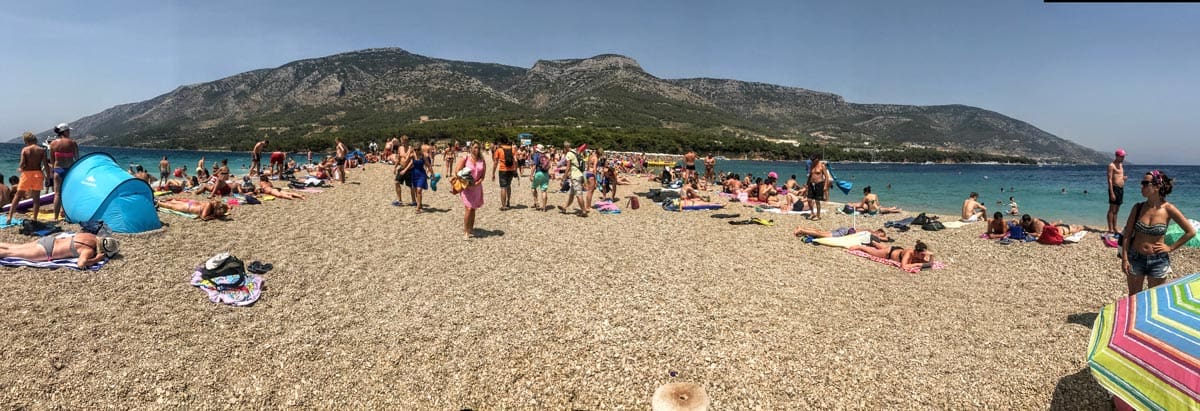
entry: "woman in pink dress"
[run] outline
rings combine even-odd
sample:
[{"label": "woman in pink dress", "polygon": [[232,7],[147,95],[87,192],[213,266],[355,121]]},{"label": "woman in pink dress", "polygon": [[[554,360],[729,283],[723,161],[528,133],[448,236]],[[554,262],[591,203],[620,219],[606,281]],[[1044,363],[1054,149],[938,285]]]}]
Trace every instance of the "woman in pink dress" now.
[{"label": "woman in pink dress", "polygon": [[486,166],[479,141],[474,141],[469,144],[468,155],[459,159],[454,169],[460,171],[466,168],[470,170],[471,184],[461,192],[460,196],[465,207],[464,222],[464,238],[472,238],[475,220],[476,209],[483,207],[483,191],[482,184],[485,174]]}]

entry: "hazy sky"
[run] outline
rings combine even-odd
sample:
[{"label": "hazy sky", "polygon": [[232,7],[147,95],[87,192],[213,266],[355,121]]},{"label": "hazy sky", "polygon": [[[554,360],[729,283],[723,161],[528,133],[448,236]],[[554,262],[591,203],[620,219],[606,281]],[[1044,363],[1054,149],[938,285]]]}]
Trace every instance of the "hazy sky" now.
[{"label": "hazy sky", "polygon": [[60,1],[7,2],[0,10],[0,71],[6,98],[0,99],[0,139],[8,140],[26,130],[38,132],[115,105],[149,99],[185,84],[209,81],[253,69],[281,66],[290,61],[373,47],[397,47],[431,57],[531,67],[537,59],[577,58],[616,52],[636,59],[648,72],[662,78],[714,77],[764,82],[838,93],[851,102],[931,105],[957,103],[978,106],[1018,118],[1059,136],[1108,153],[1119,146],[1127,149],[1132,163],[1200,164],[1200,144],[1195,144],[1200,115],[1200,4],[1045,4],[1040,1],[630,1],[420,1],[143,1]]}]

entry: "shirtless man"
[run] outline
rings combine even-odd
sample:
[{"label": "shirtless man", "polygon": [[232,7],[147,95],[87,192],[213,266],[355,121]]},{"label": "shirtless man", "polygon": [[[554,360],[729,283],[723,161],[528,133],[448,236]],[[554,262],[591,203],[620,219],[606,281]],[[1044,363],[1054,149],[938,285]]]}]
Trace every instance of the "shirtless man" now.
[{"label": "shirtless man", "polygon": [[340,183],[345,184],[345,167],[346,157],[348,150],[346,146],[338,136],[335,140],[336,145],[335,152],[335,162],[337,167],[338,175]]},{"label": "shirtless man", "polygon": [[715,159],[712,154],[713,153],[708,153],[704,161],[705,172],[704,181],[707,182],[712,182],[714,178]]},{"label": "shirtless man", "polygon": [[690,181],[691,178],[695,178],[699,176],[697,176],[695,163],[697,156],[694,151],[689,150],[684,156],[684,160],[685,172],[684,181]]},{"label": "shirtless man", "polygon": [[38,143],[37,137],[31,133],[27,132],[22,135],[25,146],[21,151],[18,169],[20,176],[17,189],[13,194],[6,224],[11,224],[18,203],[22,198],[22,193],[33,200],[33,218],[36,223],[39,214],[40,206],[40,194],[45,182],[46,152]]},{"label": "shirtless man", "polygon": [[809,173],[807,194],[808,198],[809,208],[812,212],[809,220],[820,220],[821,216],[821,202],[825,198],[826,184],[828,177],[828,170],[820,154],[814,154],[812,158],[812,166]]},{"label": "shirtless man", "polygon": [[163,156],[162,160],[160,160],[159,167],[160,175],[159,180],[160,184],[159,188],[161,189],[166,183],[170,177],[171,169],[167,156]]},{"label": "shirtless man", "polygon": [[1111,233],[1115,233],[1119,232],[1117,228],[1117,217],[1119,209],[1123,202],[1124,186],[1126,178],[1123,172],[1123,162],[1126,152],[1122,149],[1117,149],[1115,153],[1115,158],[1107,167],[1107,181],[1109,197],[1109,206],[1107,216],[1107,231]]},{"label": "shirtless man", "polygon": [[54,129],[58,137],[50,146],[50,163],[53,170],[53,188],[55,193],[54,208],[54,221],[58,220],[62,214],[62,209],[61,186],[66,173],[79,157],[78,144],[70,137],[71,129],[66,123],[57,125]]},{"label": "shirtless man", "polygon": [[979,221],[985,218],[987,210],[985,206],[978,201],[978,192],[971,192],[968,198],[964,201],[961,212],[961,217],[963,222],[970,222]]},{"label": "shirtless man", "polygon": [[261,174],[261,156],[264,150],[265,150],[269,143],[268,139],[264,138],[263,140],[256,143],[252,150],[251,157],[251,168],[255,174]]}]

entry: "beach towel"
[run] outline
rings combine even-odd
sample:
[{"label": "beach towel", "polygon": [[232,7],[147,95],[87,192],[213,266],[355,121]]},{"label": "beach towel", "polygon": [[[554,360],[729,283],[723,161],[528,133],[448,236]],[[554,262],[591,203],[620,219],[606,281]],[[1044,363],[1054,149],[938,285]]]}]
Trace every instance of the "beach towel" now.
[{"label": "beach towel", "polygon": [[308,187],[304,188],[297,189],[294,191],[298,191],[308,193],[315,193],[313,194],[319,193],[323,193],[324,190],[315,188],[306,188]]},{"label": "beach towel", "polygon": [[[879,263],[892,266],[898,268],[902,267],[900,263],[889,259],[880,258],[859,250],[846,250],[850,254],[866,258]],[[939,261],[934,261],[934,262],[926,264],[920,268],[904,270],[902,269],[904,271],[915,274],[922,270],[927,268],[933,270],[942,269],[947,266]]]},{"label": "beach towel", "polygon": [[[46,268],[52,269],[65,268],[79,271],[77,258],[50,260],[52,261],[33,261],[10,257],[0,259],[0,265],[11,267],[23,267]],[[107,262],[109,258],[105,258],[85,269],[88,271],[99,271]]]},{"label": "beach towel", "polygon": [[778,208],[769,208],[761,210],[766,212],[780,214],[788,214],[807,215],[812,213],[812,210],[796,211],[784,211]]},{"label": "beach towel", "polygon": [[870,242],[871,233],[867,231],[838,237],[829,237],[813,239],[813,243],[836,247],[847,248],[856,245],[866,244]]},{"label": "beach towel", "polygon": [[1102,243],[1106,246],[1110,248],[1119,248],[1119,242],[1117,239],[1116,235],[1110,234],[1101,236]]},{"label": "beach towel", "polygon": [[961,228],[967,224],[969,223],[967,223],[956,221],[949,221],[942,223],[945,228],[952,229],[956,229]]},{"label": "beach towel", "polygon": [[159,208],[159,212],[167,213],[172,214],[186,218],[194,219],[199,218],[199,215],[188,213],[170,209],[164,208]]},{"label": "beach towel", "polygon": [[912,224],[916,217],[909,217],[904,219],[885,222],[884,226],[888,228],[892,228],[907,227]]},{"label": "beach towel", "polygon": [[235,306],[247,306],[253,304],[260,298],[264,281],[262,276],[246,272],[244,282],[241,286],[222,290],[217,289],[217,284],[224,284],[228,281],[232,281],[233,276],[215,277],[211,281],[203,279],[199,266],[194,271],[189,283],[205,292],[211,302]]},{"label": "beach towel", "polygon": [[618,206],[610,201],[606,200],[604,201],[600,201],[593,204],[593,208],[597,209],[602,214],[620,214],[620,210]]},{"label": "beach towel", "polygon": [[15,218],[9,223],[5,223],[6,218],[4,219],[0,219],[0,229],[7,228],[15,226],[21,226],[24,220],[20,218]]},{"label": "beach towel", "polygon": [[1087,231],[1080,231],[1068,236],[1063,238],[1063,243],[1076,243],[1080,242],[1083,237],[1087,235]]}]

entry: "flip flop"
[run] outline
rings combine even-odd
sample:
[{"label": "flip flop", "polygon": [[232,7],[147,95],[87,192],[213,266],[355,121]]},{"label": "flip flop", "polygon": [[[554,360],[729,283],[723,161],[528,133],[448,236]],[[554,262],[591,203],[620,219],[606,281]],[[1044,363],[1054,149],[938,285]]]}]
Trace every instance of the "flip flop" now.
[{"label": "flip flop", "polygon": [[729,221],[728,223],[732,225],[745,225],[754,224],[754,221],[750,220],[739,220],[735,221]]},{"label": "flip flop", "polygon": [[709,217],[714,218],[718,218],[722,219],[729,218],[735,218],[740,216],[740,214],[734,214],[720,213],[718,214],[714,214]]},{"label": "flip flop", "polygon": [[249,272],[256,274],[264,274],[272,269],[274,267],[269,263],[263,263],[257,260],[250,263],[246,268]]},{"label": "flip flop", "polygon": [[750,222],[766,226],[773,226],[774,224],[773,220],[765,220],[760,218],[754,217],[756,218],[751,218]]}]

